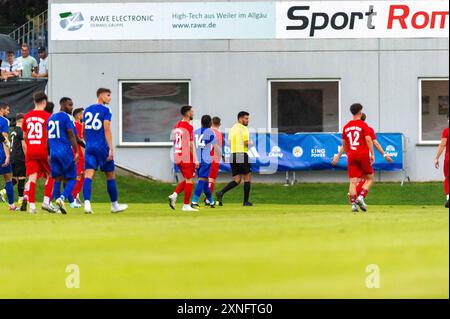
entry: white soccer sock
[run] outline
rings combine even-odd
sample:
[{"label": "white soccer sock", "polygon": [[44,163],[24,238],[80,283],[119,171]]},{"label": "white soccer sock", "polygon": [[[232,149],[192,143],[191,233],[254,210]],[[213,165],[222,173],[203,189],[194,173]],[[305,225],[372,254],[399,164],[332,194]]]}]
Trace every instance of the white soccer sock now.
[{"label": "white soccer sock", "polygon": [[30,209],[35,210],[36,208],[36,207],[35,203],[29,203]]},{"label": "white soccer sock", "polygon": [[46,196],[45,195],[43,203],[46,205],[50,205],[50,198]]},{"label": "white soccer sock", "polygon": [[175,192],[169,197],[176,198],[178,197],[178,194]]},{"label": "white soccer sock", "polygon": [[86,200],[84,205],[85,209],[85,211],[91,211],[91,202],[87,200]]},{"label": "white soccer sock", "polygon": [[449,195],[446,195],[447,200],[449,200]]},{"label": "white soccer sock", "polygon": [[119,208],[119,204],[116,200],[116,202],[112,202],[111,205],[114,209],[118,209]]}]

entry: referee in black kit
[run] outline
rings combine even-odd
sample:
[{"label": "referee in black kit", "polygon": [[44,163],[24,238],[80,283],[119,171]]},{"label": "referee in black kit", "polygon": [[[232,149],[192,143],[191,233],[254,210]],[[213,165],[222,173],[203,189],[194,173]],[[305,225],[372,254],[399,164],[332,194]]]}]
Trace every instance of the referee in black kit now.
[{"label": "referee in black kit", "polygon": [[243,111],[238,114],[238,121],[230,130],[228,139],[231,146],[231,157],[230,161],[233,179],[226,187],[219,192],[216,193],[216,199],[220,206],[223,206],[223,198],[224,194],[236,187],[241,183],[242,179],[244,180],[244,206],[254,206],[249,200],[251,187],[251,175],[252,171],[248,153],[249,146],[253,144],[250,140],[249,129],[248,131],[249,119],[249,113],[244,111]]}]

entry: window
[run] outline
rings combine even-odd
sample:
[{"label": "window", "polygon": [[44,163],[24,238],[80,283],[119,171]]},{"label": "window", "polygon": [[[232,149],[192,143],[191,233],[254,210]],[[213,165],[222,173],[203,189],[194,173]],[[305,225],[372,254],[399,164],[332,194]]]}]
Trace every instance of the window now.
[{"label": "window", "polygon": [[443,128],[448,127],[447,117],[449,110],[449,83],[448,79],[421,79],[419,85],[421,108],[420,106],[421,129],[420,142],[425,144],[430,143],[440,143]]},{"label": "window", "polygon": [[169,146],[173,144],[170,141],[173,128],[180,119],[180,108],[184,105],[190,104],[190,83],[181,81],[124,81],[120,83],[121,101],[121,145],[140,146]]},{"label": "window", "polygon": [[304,132],[339,132],[339,81],[313,80],[315,81],[270,81],[270,107],[271,129],[278,129],[278,133],[287,133],[292,134]]}]

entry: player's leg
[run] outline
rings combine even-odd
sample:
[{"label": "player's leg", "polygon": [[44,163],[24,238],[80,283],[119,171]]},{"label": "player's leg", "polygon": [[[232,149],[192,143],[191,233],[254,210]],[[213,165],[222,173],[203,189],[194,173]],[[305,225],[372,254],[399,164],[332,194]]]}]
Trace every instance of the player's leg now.
[{"label": "player's leg", "polygon": [[200,177],[201,176],[199,172],[199,180],[195,189],[194,194],[192,201],[192,207],[195,208],[199,208],[199,204],[198,203],[199,199],[203,192],[205,188],[205,185],[207,185],[208,178],[202,177]]},{"label": "player's leg", "polygon": [[444,186],[446,198],[445,208],[449,208],[449,166],[450,162],[447,158],[444,163],[444,175],[445,177]]},{"label": "player's leg", "polygon": [[185,211],[199,211],[196,209],[192,208],[190,204],[191,200],[191,198],[194,188],[195,166],[195,164],[191,163],[186,165],[185,165],[183,169],[184,169],[183,175],[186,179],[186,183],[184,191],[184,204],[182,210]]},{"label": "player's leg", "polygon": [[84,210],[86,214],[91,214],[93,213],[91,205],[92,187],[92,182],[95,175],[95,169],[86,168],[85,171],[85,177],[83,187],[84,206]]},{"label": "player's leg", "polygon": [[349,188],[349,193],[350,203],[352,207],[352,212],[356,213],[357,212],[359,211],[358,207],[356,203],[357,197],[357,186],[360,180],[360,177],[362,174],[361,170],[358,164],[358,162],[353,159],[349,158],[348,161],[348,166]]},{"label": "player's leg", "polygon": [[4,177],[5,183],[5,188],[7,200],[9,206],[9,210],[12,211],[16,211],[18,210],[14,204],[15,199],[14,194],[14,187],[12,181],[12,170],[10,165],[8,170],[8,168],[2,168],[2,172]]},{"label": "player's leg", "polygon": [[[179,195],[180,194],[184,191],[186,184],[186,179],[183,179],[176,187],[173,193],[168,197],[169,205],[171,209],[175,210],[176,206],[176,202]],[[183,165],[177,165],[181,173],[183,174]]]},{"label": "player's leg", "polygon": [[56,201],[57,206],[63,214],[67,214],[67,212],[65,208],[65,201],[67,200],[71,201],[70,197],[72,197],[72,193],[76,183],[77,172],[77,168],[75,162],[73,161],[70,162],[70,158],[66,161],[71,163],[67,167],[66,165],[62,168],[64,169],[63,174],[63,178],[66,182],[63,192],[60,196]]},{"label": "player's leg", "polygon": [[251,183],[252,175],[253,174],[249,173],[243,176],[244,182],[244,201],[243,205],[246,206],[253,206],[253,205],[249,200],[251,188]]},{"label": "player's leg", "polygon": [[373,168],[369,157],[366,159],[362,159],[360,162],[362,172],[365,176],[365,182],[360,193],[359,193],[357,198],[356,203],[363,211],[367,211],[367,206],[365,203],[365,199],[369,192],[375,181],[375,176]]},{"label": "player's leg", "polygon": [[53,190],[54,184],[54,179],[50,176],[48,176],[45,183],[44,192],[43,206],[50,206],[52,201]]},{"label": "player's leg", "polygon": [[115,164],[113,160],[101,165],[101,169],[105,174],[107,182],[107,191],[110,197],[111,207],[111,213],[119,213],[125,211],[129,206],[125,204],[119,204],[118,199],[118,192],[116,180],[115,169]]},{"label": "player's leg", "polygon": [[26,162],[26,170],[28,177],[27,188],[26,186],[24,200],[21,206],[21,211],[26,211],[27,207],[27,203],[29,203],[29,212],[33,214],[37,212],[35,201],[36,191],[36,184],[40,167],[39,162],[35,160],[30,160]]},{"label": "player's leg", "polygon": [[242,168],[242,161],[237,154],[232,154],[231,162],[230,164],[232,172],[233,180],[229,183],[220,191],[216,193],[216,199],[219,204],[219,206],[223,206],[223,196],[228,192],[236,187],[241,183],[242,179],[241,175],[243,175]]}]

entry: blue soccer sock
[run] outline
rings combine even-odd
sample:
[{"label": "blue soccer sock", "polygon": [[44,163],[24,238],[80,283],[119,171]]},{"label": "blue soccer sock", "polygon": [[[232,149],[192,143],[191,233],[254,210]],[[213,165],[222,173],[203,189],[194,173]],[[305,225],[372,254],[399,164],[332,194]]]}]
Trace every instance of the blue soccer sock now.
[{"label": "blue soccer sock", "polygon": [[53,199],[55,200],[59,198],[60,198],[61,194],[61,183],[60,181],[56,181],[54,182],[53,195]]},{"label": "blue soccer sock", "polygon": [[72,194],[74,188],[76,184],[76,180],[72,179],[73,180],[68,180],[65,187],[62,195],[64,200],[69,198]]},{"label": "blue soccer sock", "polygon": [[68,202],[71,204],[75,201],[74,197],[73,197],[72,193],[68,196],[70,197],[67,197]]},{"label": "blue soccer sock", "polygon": [[116,203],[118,200],[118,192],[115,178],[111,180],[107,180],[107,191],[110,197],[111,204],[112,203]]},{"label": "blue soccer sock", "polygon": [[91,200],[92,188],[92,179],[86,177],[83,186],[83,196],[85,201],[89,201]]},{"label": "blue soccer sock", "polygon": [[15,200],[14,195],[14,187],[12,181],[10,181],[6,183],[5,188],[8,200],[9,205],[13,205]]},{"label": "blue soccer sock", "polygon": [[205,183],[205,181],[201,180],[199,180],[196,188],[194,192],[194,196],[192,202],[196,204],[198,204],[198,201],[203,191]]},{"label": "blue soccer sock", "polygon": [[212,205],[213,203],[214,205],[214,200],[211,193],[209,186],[209,184],[205,182],[203,192],[205,193],[206,197]]}]

